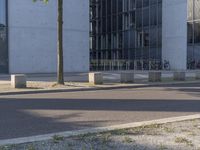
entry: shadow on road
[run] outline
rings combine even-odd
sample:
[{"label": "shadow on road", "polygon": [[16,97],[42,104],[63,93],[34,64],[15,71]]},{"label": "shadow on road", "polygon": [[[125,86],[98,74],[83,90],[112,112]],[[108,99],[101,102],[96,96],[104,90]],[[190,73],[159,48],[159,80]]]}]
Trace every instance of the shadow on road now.
[{"label": "shadow on road", "polygon": [[157,86],[160,87],[165,88],[165,91],[178,91],[192,96],[199,97],[200,99],[200,83],[181,83],[183,84],[168,85]]},{"label": "shadow on road", "polygon": [[[100,112],[108,111],[117,113],[126,112],[128,113],[141,112],[141,119],[143,117],[142,112],[156,112],[160,113],[165,112],[175,113],[173,112],[194,113],[200,113],[200,101],[196,100],[155,100],[151,99],[145,100],[129,99],[36,99],[30,98],[26,99],[4,98],[0,98],[0,139],[4,139],[18,137],[50,133],[71,130],[79,129],[98,126],[109,121],[104,119],[98,120],[73,120],[75,118],[84,117],[84,111],[90,111],[90,113],[97,111],[102,111]],[[37,113],[27,113],[26,109],[30,112],[39,110],[47,112],[46,116],[37,115]],[[57,113],[56,117],[50,117],[55,114],[53,113]],[[67,111],[68,113],[63,114],[62,111]],[[65,120],[65,122],[59,121],[63,119]],[[115,116],[110,117],[118,117],[116,113]],[[128,121],[134,121],[133,119]],[[98,118],[98,115],[95,117]]]},{"label": "shadow on road", "polygon": [[[51,110],[91,110],[95,111],[99,110],[114,111],[163,111],[184,112],[200,112],[200,101],[198,100],[176,100],[168,99],[170,100],[163,99],[165,100],[141,99],[138,100],[134,99],[81,99],[31,99],[33,98],[25,99],[21,99],[3,98],[5,99],[0,99],[0,111],[16,111],[26,109],[32,110],[37,109],[46,110],[44,109]],[[2,114],[1,112],[0,115]]]}]

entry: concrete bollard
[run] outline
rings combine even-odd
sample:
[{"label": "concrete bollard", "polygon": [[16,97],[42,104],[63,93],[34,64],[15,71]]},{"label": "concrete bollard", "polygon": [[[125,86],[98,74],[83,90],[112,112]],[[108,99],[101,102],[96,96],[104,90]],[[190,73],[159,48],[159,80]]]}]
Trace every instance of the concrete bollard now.
[{"label": "concrete bollard", "polygon": [[103,84],[103,74],[100,72],[96,72],[94,73],[89,73],[89,83],[96,84]]},{"label": "concrete bollard", "polygon": [[185,81],[186,77],[185,71],[175,71],[173,75],[174,80],[177,81]]},{"label": "concrete bollard", "polygon": [[149,74],[149,82],[161,82],[161,72],[157,71],[150,71]]},{"label": "concrete bollard", "polygon": [[26,82],[26,75],[22,74],[17,74],[19,75],[11,75],[11,87],[16,88],[26,88],[27,87]]},{"label": "concrete bollard", "polygon": [[134,81],[134,73],[132,72],[122,72],[120,75],[120,82],[123,83],[133,83]]},{"label": "concrete bollard", "polygon": [[195,79],[198,80],[200,79],[200,71],[196,71],[195,74]]}]

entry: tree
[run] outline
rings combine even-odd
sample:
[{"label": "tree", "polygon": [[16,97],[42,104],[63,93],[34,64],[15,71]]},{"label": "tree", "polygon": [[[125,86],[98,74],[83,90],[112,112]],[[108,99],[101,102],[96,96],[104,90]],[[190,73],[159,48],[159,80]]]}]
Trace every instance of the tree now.
[{"label": "tree", "polygon": [[[57,38],[58,36],[57,43],[57,83],[60,84],[64,85],[64,72],[63,67],[64,69],[63,60],[63,0],[57,0],[58,2],[58,8],[57,25]],[[48,0],[33,0],[34,2],[39,1],[44,1],[42,2],[47,3],[50,1]]]}]

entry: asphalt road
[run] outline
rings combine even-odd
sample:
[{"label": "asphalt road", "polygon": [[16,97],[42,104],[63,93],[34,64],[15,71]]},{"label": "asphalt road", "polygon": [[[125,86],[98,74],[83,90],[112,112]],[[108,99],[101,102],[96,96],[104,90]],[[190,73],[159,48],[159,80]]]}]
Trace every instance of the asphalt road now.
[{"label": "asphalt road", "polygon": [[144,121],[169,117],[188,115],[200,113],[200,84],[187,84],[175,87],[157,87],[134,89],[124,89],[101,91],[95,91],[73,92],[44,94],[24,95],[2,96],[0,98],[0,139],[6,139],[51,133],[70,130],[74,130],[94,127],[114,125],[140,121]]}]

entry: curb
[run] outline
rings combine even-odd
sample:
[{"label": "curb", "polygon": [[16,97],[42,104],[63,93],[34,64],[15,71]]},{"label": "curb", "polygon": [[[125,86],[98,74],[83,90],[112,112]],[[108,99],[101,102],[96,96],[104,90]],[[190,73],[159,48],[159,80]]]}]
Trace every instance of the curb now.
[{"label": "curb", "polygon": [[192,115],[176,117],[167,118],[155,120],[138,122],[125,124],[109,126],[107,127],[101,127],[86,129],[74,131],[70,131],[53,133],[49,134],[34,136],[19,138],[3,140],[0,140],[0,146],[2,146],[14,144],[22,144],[26,143],[37,142],[47,140],[53,139],[51,138],[56,135],[62,136],[66,138],[68,137],[81,135],[86,134],[90,134],[99,133],[116,130],[122,129],[126,129],[131,128],[140,127],[148,125],[157,124],[161,124],[177,122],[191,120],[200,118],[200,114],[195,114],[197,115]]},{"label": "curb", "polygon": [[9,95],[14,95],[29,94],[33,94],[50,93],[68,92],[91,91],[104,90],[124,89],[129,88],[137,88],[154,87],[159,87],[169,85],[167,86],[174,85],[189,84],[196,83],[200,83],[200,81],[179,81],[181,82],[177,82],[161,83],[152,83],[137,85],[131,84],[116,86],[98,87],[86,87],[74,88],[68,89],[64,88],[52,89],[44,89],[28,90],[14,91],[10,91],[0,92],[0,96]]}]

